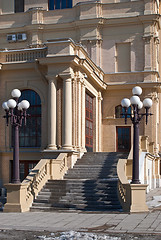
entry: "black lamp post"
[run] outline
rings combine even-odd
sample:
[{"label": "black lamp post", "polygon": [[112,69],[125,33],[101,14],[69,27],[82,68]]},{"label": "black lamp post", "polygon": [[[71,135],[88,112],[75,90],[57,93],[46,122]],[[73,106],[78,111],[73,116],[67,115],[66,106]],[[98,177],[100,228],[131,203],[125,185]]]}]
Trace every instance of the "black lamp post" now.
[{"label": "black lamp post", "polygon": [[[124,98],[121,102],[122,107],[124,110],[125,111],[121,114],[124,116],[125,116],[125,125],[127,122],[127,117],[129,116],[133,124],[133,163],[132,182],[130,183],[135,184],[140,184],[139,175],[139,124],[143,117],[144,115],[146,118],[146,125],[148,122],[148,116],[153,114],[149,113],[149,110],[152,105],[152,101],[150,98],[146,98],[143,100],[143,104],[140,100],[139,95],[141,95],[142,91],[142,88],[138,86],[137,86],[132,89],[133,96],[130,99],[130,101],[128,98]],[[129,108],[131,104],[132,108],[133,111],[130,113],[128,113],[128,106]],[[145,113],[140,113],[140,109],[141,110],[144,105],[145,111]]]},{"label": "black lamp post", "polygon": [[2,106],[4,108],[6,115],[3,117],[6,118],[6,125],[8,126],[10,119],[10,123],[13,128],[14,132],[13,151],[13,178],[12,183],[20,183],[20,179],[19,160],[19,127],[23,126],[22,125],[23,119],[24,121],[24,125],[26,125],[26,120],[27,116],[26,111],[29,107],[30,105],[28,101],[26,100],[22,100],[19,104],[18,102],[19,98],[21,95],[21,94],[20,90],[16,89],[13,89],[11,93],[13,99],[9,99],[8,101],[3,103]]}]

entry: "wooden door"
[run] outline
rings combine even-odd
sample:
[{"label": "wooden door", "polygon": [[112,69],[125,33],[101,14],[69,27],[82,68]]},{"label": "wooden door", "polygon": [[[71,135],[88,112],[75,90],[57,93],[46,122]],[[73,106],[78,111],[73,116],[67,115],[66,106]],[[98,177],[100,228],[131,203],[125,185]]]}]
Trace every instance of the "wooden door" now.
[{"label": "wooden door", "polygon": [[86,110],[85,123],[86,127],[85,132],[85,138],[86,142],[85,144],[87,151],[88,152],[92,152],[93,150],[93,99],[87,92],[86,94],[86,98],[85,105],[86,109],[84,110]]}]

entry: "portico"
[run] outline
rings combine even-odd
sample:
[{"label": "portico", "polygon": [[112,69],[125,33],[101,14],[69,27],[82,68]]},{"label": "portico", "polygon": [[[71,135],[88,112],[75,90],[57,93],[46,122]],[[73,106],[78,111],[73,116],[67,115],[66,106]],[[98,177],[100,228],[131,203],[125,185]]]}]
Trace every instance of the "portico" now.
[{"label": "portico", "polygon": [[[23,60],[23,56],[21,62],[16,60],[13,56],[15,53],[11,56],[14,61],[7,63],[3,62],[1,70],[10,70],[6,73],[8,89],[6,89],[7,93],[13,86],[22,90],[26,89],[33,90],[40,96],[42,113],[41,116],[41,141],[40,150],[32,146],[32,153],[34,150],[34,161],[39,161],[40,158],[53,158],[61,152],[74,152],[80,155],[82,153],[88,150],[88,141],[90,141],[90,151],[98,151],[101,147],[101,116],[101,92],[106,89],[106,85],[103,81],[103,71],[98,68],[90,59],[87,54],[81,46],[75,44],[72,40],[65,39],[62,41],[54,41],[46,44],[47,50],[47,55],[29,63]],[[31,158],[31,148],[29,147],[27,151],[20,147],[20,160],[24,161]],[[88,101],[85,99],[89,96],[92,105],[91,120],[86,115]],[[15,85],[14,78],[15,71],[21,71]],[[12,155],[10,151],[6,156],[7,162],[9,163]],[[7,141],[11,144],[11,132],[7,137]],[[8,176],[4,179],[4,183],[11,178],[8,170]],[[27,69],[30,79],[26,75],[25,70]],[[25,50],[19,54],[25,55]],[[13,78],[9,77],[12,73]],[[64,52],[59,49],[65,49]],[[4,51],[1,55],[5,55]],[[27,86],[23,86],[25,82]]]}]

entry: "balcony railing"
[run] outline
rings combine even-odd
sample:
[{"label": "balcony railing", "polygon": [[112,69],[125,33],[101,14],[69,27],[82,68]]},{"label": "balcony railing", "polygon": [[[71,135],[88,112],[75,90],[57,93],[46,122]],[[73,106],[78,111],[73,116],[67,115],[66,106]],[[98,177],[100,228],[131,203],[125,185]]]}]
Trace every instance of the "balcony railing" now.
[{"label": "balcony railing", "polygon": [[17,62],[21,61],[30,62],[34,61],[35,59],[42,58],[46,57],[47,53],[47,49],[46,47],[44,48],[27,49],[16,50],[12,50],[2,51],[0,52],[0,56],[1,62]]}]

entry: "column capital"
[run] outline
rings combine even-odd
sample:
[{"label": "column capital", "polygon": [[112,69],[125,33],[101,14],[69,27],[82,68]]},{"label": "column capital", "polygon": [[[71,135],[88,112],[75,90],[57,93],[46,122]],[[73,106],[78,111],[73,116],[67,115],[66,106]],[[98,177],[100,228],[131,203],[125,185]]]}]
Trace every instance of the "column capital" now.
[{"label": "column capital", "polygon": [[98,92],[98,100],[102,101],[103,100],[102,95],[102,93],[100,92]]},{"label": "column capital", "polygon": [[148,44],[150,43],[153,37],[153,35],[145,35],[142,37],[145,43]]},{"label": "column capital", "polygon": [[83,77],[77,77],[77,80],[76,78],[77,83],[79,83],[85,86],[85,82]]},{"label": "column capital", "polygon": [[47,75],[45,76],[48,81],[49,82],[54,81],[58,79],[58,75]]},{"label": "column capital", "polygon": [[153,102],[154,102],[158,103],[159,101],[158,93],[156,92],[152,92],[148,94],[147,97],[151,98]]},{"label": "column capital", "polygon": [[75,77],[70,73],[65,73],[63,74],[64,73],[57,75],[65,81],[68,81],[73,79]]}]

